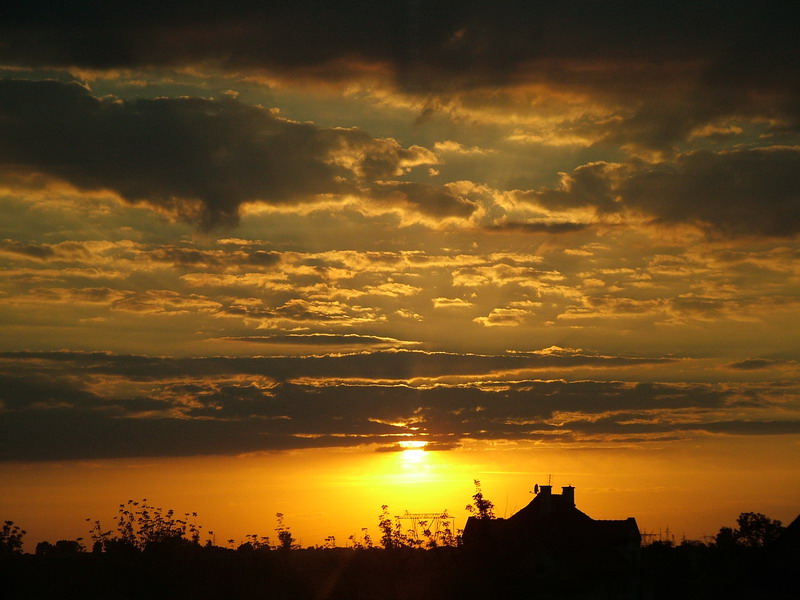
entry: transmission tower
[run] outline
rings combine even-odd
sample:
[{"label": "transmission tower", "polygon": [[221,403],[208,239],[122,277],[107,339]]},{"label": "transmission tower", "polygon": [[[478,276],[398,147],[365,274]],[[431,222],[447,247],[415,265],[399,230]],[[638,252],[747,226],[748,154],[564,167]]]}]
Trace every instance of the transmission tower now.
[{"label": "transmission tower", "polygon": [[403,515],[395,516],[399,520],[411,520],[411,526],[408,530],[411,536],[415,541],[420,542],[420,527],[423,535],[438,544],[443,541],[442,539],[448,531],[452,536],[452,524],[454,517],[448,514],[447,509],[443,511],[435,513],[411,513],[406,510]]}]

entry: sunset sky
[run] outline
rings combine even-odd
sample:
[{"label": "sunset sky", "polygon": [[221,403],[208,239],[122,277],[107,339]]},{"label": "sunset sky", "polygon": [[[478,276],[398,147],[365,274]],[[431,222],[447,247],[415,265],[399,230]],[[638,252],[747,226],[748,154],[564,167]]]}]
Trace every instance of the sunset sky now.
[{"label": "sunset sky", "polygon": [[200,514],[203,524],[225,538],[272,531],[278,510],[306,546],[375,527],[382,503],[394,514],[449,510],[461,528],[476,477],[502,517],[525,505],[534,483],[575,484],[577,507],[595,518],[637,517],[641,529],[698,537],[712,534],[747,510],[790,522],[800,511],[800,41],[793,2],[319,1],[263,2],[28,2],[4,9],[0,21],[0,515],[29,530],[29,542],[87,535],[86,517],[109,519],[119,504],[133,497]]}]

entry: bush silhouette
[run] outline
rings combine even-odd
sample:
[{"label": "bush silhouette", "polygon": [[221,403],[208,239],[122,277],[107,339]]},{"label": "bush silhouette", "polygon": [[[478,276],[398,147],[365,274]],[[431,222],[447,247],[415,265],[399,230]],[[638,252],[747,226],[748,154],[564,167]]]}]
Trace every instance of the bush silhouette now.
[{"label": "bush silhouette", "polygon": [[16,525],[12,521],[8,520],[4,522],[2,529],[0,529],[0,555],[4,555],[21,554],[23,545],[22,539],[27,532]]}]

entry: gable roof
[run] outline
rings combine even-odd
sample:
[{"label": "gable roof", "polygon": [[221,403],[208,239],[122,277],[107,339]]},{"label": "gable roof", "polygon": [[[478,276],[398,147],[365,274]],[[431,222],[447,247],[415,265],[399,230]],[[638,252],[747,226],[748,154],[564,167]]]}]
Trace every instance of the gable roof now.
[{"label": "gable roof", "polygon": [[595,520],[576,508],[574,501],[574,490],[571,486],[565,487],[563,494],[552,494],[550,486],[543,486],[531,502],[508,519],[485,519],[469,518],[464,530],[464,541],[465,545],[478,544],[497,544],[521,547],[544,546],[554,548],[576,546],[608,546],[639,545],[642,539],[635,519],[631,517],[621,520]]}]

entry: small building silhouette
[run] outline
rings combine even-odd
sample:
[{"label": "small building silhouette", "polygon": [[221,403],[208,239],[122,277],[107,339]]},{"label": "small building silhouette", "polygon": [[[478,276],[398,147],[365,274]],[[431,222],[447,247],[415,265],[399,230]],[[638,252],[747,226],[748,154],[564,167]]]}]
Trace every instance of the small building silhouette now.
[{"label": "small building silhouette", "polygon": [[571,486],[562,487],[562,494],[553,494],[551,485],[536,485],[536,496],[528,505],[507,519],[492,519],[469,517],[463,535],[463,546],[484,552],[505,560],[522,561],[534,570],[547,571],[572,571],[627,574],[637,573],[639,567],[641,536],[635,519],[631,517],[623,520],[595,520],[575,507],[575,488]]}]

